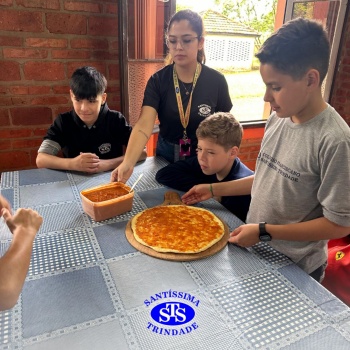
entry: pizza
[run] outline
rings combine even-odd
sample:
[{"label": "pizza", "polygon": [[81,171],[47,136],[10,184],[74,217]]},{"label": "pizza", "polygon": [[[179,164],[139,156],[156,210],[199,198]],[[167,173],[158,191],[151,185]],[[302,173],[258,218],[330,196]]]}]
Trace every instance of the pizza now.
[{"label": "pizza", "polygon": [[158,252],[166,253],[166,252],[191,254],[198,253],[207,249],[213,245],[221,239],[225,232],[225,226],[221,220],[208,210],[200,208],[182,205],[168,205],[166,206],[159,206],[147,209],[135,215],[131,222],[131,226],[135,239],[140,243],[153,249]]}]

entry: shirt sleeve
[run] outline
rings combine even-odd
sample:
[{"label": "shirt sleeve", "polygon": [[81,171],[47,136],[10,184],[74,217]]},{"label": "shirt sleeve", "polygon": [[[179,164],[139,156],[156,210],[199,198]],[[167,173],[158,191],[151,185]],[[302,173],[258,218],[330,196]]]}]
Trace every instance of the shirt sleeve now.
[{"label": "shirt sleeve", "polygon": [[56,156],[61,149],[61,146],[57,142],[47,139],[43,141],[38,151],[38,153],[44,153]]},{"label": "shirt sleeve", "polygon": [[218,111],[225,112],[230,112],[233,106],[229,92],[229,90],[227,82],[224,76],[222,76],[222,81],[219,88],[220,92],[219,90],[218,109]]},{"label": "shirt sleeve", "polygon": [[143,101],[142,106],[148,106],[152,107],[156,110],[158,111],[160,102],[160,87],[159,78],[157,74],[153,74],[150,78],[147,83],[144,94],[144,98]]},{"label": "shirt sleeve", "polygon": [[321,169],[321,184],[317,195],[323,209],[324,216],[329,220],[341,226],[347,227],[350,226],[350,206],[349,208],[350,190],[349,182],[350,176],[350,142],[347,140],[341,140],[332,147],[326,147],[322,150],[320,159],[322,164]]}]

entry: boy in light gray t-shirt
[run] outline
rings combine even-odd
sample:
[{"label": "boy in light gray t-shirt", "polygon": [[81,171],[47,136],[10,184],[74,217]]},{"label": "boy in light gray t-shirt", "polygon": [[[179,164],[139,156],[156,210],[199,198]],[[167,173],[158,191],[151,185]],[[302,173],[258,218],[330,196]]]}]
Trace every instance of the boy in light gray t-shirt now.
[{"label": "boy in light gray t-shirt", "polygon": [[[347,236],[350,231],[350,128],[336,111],[323,100],[321,86],[328,69],[330,48],[327,34],[321,25],[315,21],[298,18],[285,24],[266,41],[256,55],[260,61],[260,72],[266,87],[264,100],[270,104],[272,113],[266,124],[265,132],[257,162],[255,175],[223,184],[214,184],[212,188],[215,195],[240,195],[251,193],[252,198],[247,218],[247,224],[239,227],[231,233],[229,241],[244,247],[249,247],[261,241],[267,242],[277,250],[286,255],[305,271],[318,281],[322,280],[327,260],[327,240]],[[200,185],[190,190],[183,198],[188,205],[210,197],[206,185]]]}]

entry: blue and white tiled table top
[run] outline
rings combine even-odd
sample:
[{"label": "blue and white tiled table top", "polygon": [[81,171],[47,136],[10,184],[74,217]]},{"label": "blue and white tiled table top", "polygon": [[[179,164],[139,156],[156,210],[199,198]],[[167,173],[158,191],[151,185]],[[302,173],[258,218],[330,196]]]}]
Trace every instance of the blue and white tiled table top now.
[{"label": "blue and white tiled table top", "polygon": [[[165,192],[169,190],[156,182],[154,173],[166,164],[162,159],[150,158],[137,165],[129,183],[133,183],[140,173],[145,173],[136,190],[132,211],[102,222],[95,222],[83,212],[80,197],[80,190],[109,182],[110,173],[92,175],[43,169],[8,172],[1,174],[1,193],[11,202],[12,208],[31,207],[38,211],[45,219],[35,240],[30,267],[20,298],[14,308],[0,313],[0,349],[82,349],[86,350],[105,349],[144,349],[148,350],[183,349],[214,350],[237,349],[350,349],[350,309],[286,258],[262,243],[248,250],[229,244],[220,252],[208,258],[190,262],[173,262],[154,258],[137,251],[126,241],[125,230],[127,222],[138,212],[162,203]],[[241,221],[213,200],[198,204],[212,211],[226,222],[231,230],[240,225]],[[0,223],[0,255],[4,254],[11,240],[11,235],[1,218]],[[157,317],[156,310],[163,310],[162,318]]]}]

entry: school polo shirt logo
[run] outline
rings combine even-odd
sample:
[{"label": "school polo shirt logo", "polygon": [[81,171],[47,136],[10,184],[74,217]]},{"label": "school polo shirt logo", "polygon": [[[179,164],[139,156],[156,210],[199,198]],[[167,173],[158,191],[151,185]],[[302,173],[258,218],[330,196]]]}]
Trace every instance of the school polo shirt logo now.
[{"label": "school polo shirt logo", "polygon": [[208,105],[204,104],[197,106],[199,107],[199,111],[198,114],[203,117],[208,117],[211,113],[211,107]]},{"label": "school polo shirt logo", "polygon": [[102,154],[105,154],[111,151],[111,144],[109,143],[105,143],[101,145],[100,145],[98,149],[100,150],[98,151]]}]

